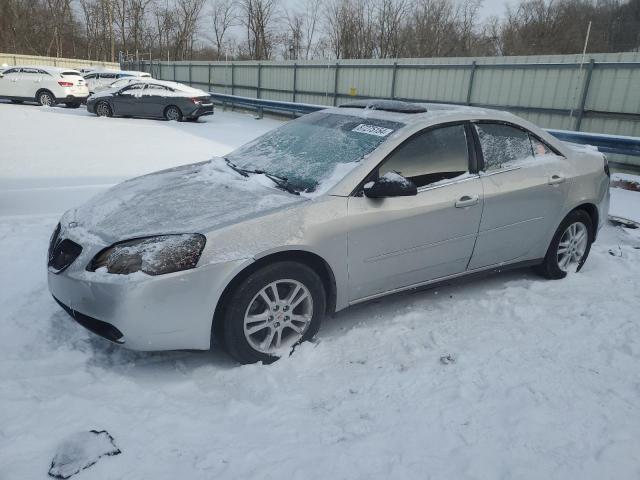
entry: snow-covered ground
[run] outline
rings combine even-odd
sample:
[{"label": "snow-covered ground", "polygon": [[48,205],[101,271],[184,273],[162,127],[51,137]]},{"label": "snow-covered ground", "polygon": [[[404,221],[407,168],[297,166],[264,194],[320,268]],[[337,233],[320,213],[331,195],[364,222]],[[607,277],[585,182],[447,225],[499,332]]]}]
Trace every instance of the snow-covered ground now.
[{"label": "snow-covered ground", "polygon": [[80,111],[0,104],[0,280],[0,479],[44,479],[58,445],[71,435],[91,429],[108,430],[122,454],[102,459],[73,478],[84,479],[468,479],[638,479],[640,470],[640,231],[608,226],[601,233],[582,272],[557,282],[545,281],[523,269],[433,290],[400,295],[352,308],[325,322],[316,342],[302,345],[293,356],[269,365],[238,366],[220,352],[134,353],[114,346],[79,327],[53,302],[46,289],[45,256],[49,237],[62,210],[108,185],[127,177],[220,154],[278,124],[274,119],[257,121],[242,113],[219,113],[196,125],[129,119],[98,119]]}]

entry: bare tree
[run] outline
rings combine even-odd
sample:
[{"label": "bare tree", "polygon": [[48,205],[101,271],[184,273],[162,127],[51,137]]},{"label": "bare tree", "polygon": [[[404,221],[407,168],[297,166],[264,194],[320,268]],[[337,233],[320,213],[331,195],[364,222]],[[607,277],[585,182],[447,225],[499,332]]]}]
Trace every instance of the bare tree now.
[{"label": "bare tree", "polygon": [[232,27],[237,21],[237,3],[233,0],[213,0],[211,8],[210,16],[217,56],[220,58],[224,49],[225,36],[231,26]]},{"label": "bare tree", "polygon": [[246,41],[248,54],[250,58],[258,60],[269,59],[273,51],[274,43],[274,18],[277,6],[276,0],[240,0],[240,7],[242,11],[241,22],[245,26],[247,37]]}]

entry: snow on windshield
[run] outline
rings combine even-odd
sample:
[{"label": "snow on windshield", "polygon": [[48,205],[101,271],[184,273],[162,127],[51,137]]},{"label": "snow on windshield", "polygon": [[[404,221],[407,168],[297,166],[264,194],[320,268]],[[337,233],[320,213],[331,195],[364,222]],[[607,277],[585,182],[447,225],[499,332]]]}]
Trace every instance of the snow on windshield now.
[{"label": "snow on windshield", "polygon": [[309,192],[326,191],[336,183],[364,157],[372,152],[394,132],[405,124],[385,120],[322,112],[317,112],[302,117],[260,137],[228,155],[229,160],[239,167],[246,169],[262,170],[271,174],[287,178],[294,187]]}]

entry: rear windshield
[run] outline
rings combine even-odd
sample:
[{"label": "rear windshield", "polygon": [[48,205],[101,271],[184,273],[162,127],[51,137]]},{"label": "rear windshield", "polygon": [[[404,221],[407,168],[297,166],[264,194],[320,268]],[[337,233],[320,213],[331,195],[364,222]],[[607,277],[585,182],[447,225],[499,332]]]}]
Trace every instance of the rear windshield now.
[{"label": "rear windshield", "polygon": [[62,72],[61,75],[64,76],[76,76],[81,77],[81,74],[78,72],[69,71],[65,72]]}]

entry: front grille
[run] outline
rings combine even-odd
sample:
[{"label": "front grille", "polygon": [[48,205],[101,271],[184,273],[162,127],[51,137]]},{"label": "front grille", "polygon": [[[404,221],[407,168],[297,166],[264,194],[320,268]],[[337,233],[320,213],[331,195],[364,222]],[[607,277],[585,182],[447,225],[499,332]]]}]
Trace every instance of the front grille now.
[{"label": "front grille", "polygon": [[121,344],[125,342],[122,341],[123,333],[118,328],[106,322],[94,318],[74,310],[63,303],[54,296],[53,298],[75,321],[88,330],[110,341]]},{"label": "front grille", "polygon": [[52,238],[51,243],[49,248],[48,265],[55,273],[59,273],[66,269],[79,256],[82,251],[82,247],[78,244],[68,239],[60,240],[60,230],[58,227]]}]

